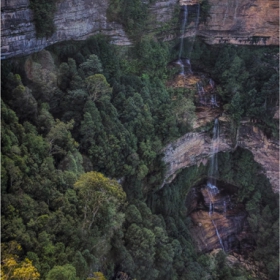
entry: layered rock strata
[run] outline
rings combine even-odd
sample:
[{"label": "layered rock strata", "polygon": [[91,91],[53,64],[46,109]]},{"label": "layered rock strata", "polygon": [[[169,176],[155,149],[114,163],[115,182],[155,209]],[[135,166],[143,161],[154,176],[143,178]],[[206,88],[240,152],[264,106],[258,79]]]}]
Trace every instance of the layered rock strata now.
[{"label": "layered rock strata", "polygon": [[[272,185],[275,192],[279,192],[279,142],[267,138],[262,131],[251,123],[245,121],[241,123],[237,142],[233,143],[229,130],[230,124],[227,120],[222,117],[220,119],[220,136],[218,152],[227,152],[232,151],[238,146],[242,148],[250,150],[254,156],[254,160],[262,166],[267,177]],[[205,131],[205,132],[188,133],[167,146],[164,150],[164,160],[168,167],[167,170],[165,182],[170,182],[174,179],[176,175],[181,169],[195,165],[206,164],[211,155],[211,139],[209,133]]]},{"label": "layered rock strata", "polygon": [[108,0],[96,1],[86,0],[82,1],[72,0],[62,0],[56,2],[56,12],[54,18],[54,23],[56,27],[56,32],[49,38],[36,39],[36,32],[33,18],[33,14],[29,7],[29,0],[7,0],[1,2],[1,58],[3,59],[19,55],[26,55],[41,50],[46,47],[55,43],[67,40],[83,40],[92,35],[100,33],[110,36],[113,43],[119,45],[130,45],[131,43],[127,37],[121,25],[115,22],[107,22],[106,11],[108,7]]},{"label": "layered rock strata", "polygon": [[[56,27],[56,31],[50,38],[45,38],[37,39],[33,18],[33,14],[29,7],[29,0],[6,0],[1,2],[1,58],[3,59],[20,55],[26,55],[40,50],[52,44],[67,40],[83,40],[92,35],[100,33],[111,36],[112,43],[119,45],[130,45],[131,43],[124,31],[122,25],[115,22],[108,22],[106,12],[108,6],[109,0],[97,1],[61,0],[56,2],[56,6],[57,10],[54,17],[54,23]],[[195,34],[204,38],[207,43],[214,44],[229,43],[236,44],[279,45],[279,0],[269,0],[265,1],[259,0],[208,0],[210,7],[208,20],[204,24],[200,23],[199,27]],[[159,0],[150,6],[151,20],[147,33],[153,32],[153,28],[156,30],[161,27],[161,23],[168,23],[171,19],[173,15],[173,10],[176,5],[196,5],[202,1],[196,0]],[[172,40],[176,38],[176,32],[172,28],[165,31],[162,37],[160,36],[163,41]],[[188,30],[187,27],[185,36],[193,36],[194,29]]]},{"label": "layered rock strata", "polygon": [[258,45],[279,45],[279,0],[222,0],[209,0],[210,7],[209,16],[205,24],[200,24],[199,28],[198,35],[203,37],[208,44],[218,44],[225,43],[247,45],[253,44]]}]

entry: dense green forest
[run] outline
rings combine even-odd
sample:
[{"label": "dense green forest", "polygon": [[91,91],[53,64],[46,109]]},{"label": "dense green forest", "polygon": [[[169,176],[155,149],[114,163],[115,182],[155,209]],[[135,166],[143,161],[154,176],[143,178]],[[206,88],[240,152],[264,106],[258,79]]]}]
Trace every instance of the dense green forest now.
[{"label": "dense green forest", "polygon": [[[172,79],[178,70],[168,64],[178,56],[178,46],[175,42],[163,43],[150,36],[142,37],[133,47],[121,48],[110,44],[106,36],[95,36],[81,42],[66,42],[54,45],[27,58],[12,59],[2,62],[1,141],[2,241],[2,279],[179,279],[255,279],[249,272],[238,266],[229,266],[226,261],[226,254],[221,251],[215,256],[201,253],[197,251],[190,234],[191,222],[186,216],[185,198],[190,188],[207,175],[207,166],[193,167],[183,170],[172,183],[159,190],[164,178],[165,167],[162,161],[162,148],[173,140],[192,130],[192,120],[196,117],[192,90],[166,87],[167,81]],[[191,58],[193,69],[210,74],[216,82],[224,111],[232,120],[232,134],[236,135],[241,119],[248,118],[265,131],[268,137],[278,137],[278,123],[273,119],[275,107],[278,103],[278,48],[268,47],[222,45],[210,47],[197,38],[194,44]],[[219,154],[219,171],[221,179],[238,187],[238,199],[246,205],[249,221],[256,243],[256,249],[251,254],[254,259],[264,261],[264,270],[270,280],[278,279],[279,260],[278,255],[279,216],[277,195],[272,192],[272,187],[249,151],[238,149],[231,153]],[[128,4],[125,11],[119,8],[111,16],[116,17],[130,30],[134,29],[135,22],[118,13],[131,13],[132,19],[137,15],[145,24],[145,13],[140,13],[142,1],[132,8],[127,1],[119,1]],[[180,107],[188,112],[188,118],[179,117]],[[119,5],[118,1],[112,1],[112,5]]]}]

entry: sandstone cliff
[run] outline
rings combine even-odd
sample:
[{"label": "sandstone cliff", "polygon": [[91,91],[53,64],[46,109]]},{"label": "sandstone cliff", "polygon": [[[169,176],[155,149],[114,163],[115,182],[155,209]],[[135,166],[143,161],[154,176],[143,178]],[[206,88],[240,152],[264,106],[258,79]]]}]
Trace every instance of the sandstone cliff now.
[{"label": "sandstone cliff", "polygon": [[113,43],[120,45],[129,45],[130,42],[120,24],[113,22],[108,23],[106,16],[106,12],[108,5],[108,0],[96,1],[86,0],[82,1],[72,0],[65,0],[57,1],[57,10],[55,14],[54,21],[56,28],[56,32],[49,38],[36,39],[36,34],[32,11],[29,8],[29,0],[7,0],[1,2],[1,58],[7,58],[19,55],[24,55],[39,51],[48,46],[57,42],[68,40],[83,40],[92,35],[102,33],[110,36]]},{"label": "sandstone cliff", "polygon": [[[171,182],[175,177],[178,171],[182,169],[193,165],[206,164],[211,155],[211,139],[208,132],[188,133],[167,146],[164,151],[165,155],[163,160],[168,164],[168,169],[166,175],[166,182]],[[273,187],[275,192],[279,192],[279,142],[267,138],[261,130],[250,123],[245,121],[241,123],[237,145],[242,148],[250,150],[254,156],[254,160],[260,164],[263,168],[267,177],[270,181]],[[225,118],[220,118],[220,138],[218,152],[226,152],[231,151],[237,146],[232,141],[229,130],[230,124]]]},{"label": "sandstone cliff", "polygon": [[208,0],[211,7],[209,13],[210,16],[205,25],[200,25],[198,35],[204,37],[207,43],[214,44],[220,43],[243,44],[272,45],[279,45],[279,0],[222,0]]},{"label": "sandstone cliff", "polygon": [[[29,0],[6,0],[1,2],[1,55],[2,59],[20,55],[26,55],[40,50],[52,44],[67,40],[82,40],[94,34],[102,33],[111,36],[112,43],[119,45],[130,45],[131,43],[127,37],[121,25],[115,22],[108,22],[106,15],[109,0],[96,1],[86,0],[82,1],[76,0],[63,0],[57,1],[57,10],[55,14],[54,21],[56,28],[56,32],[49,38],[37,39],[34,25],[32,12],[29,8]],[[220,43],[247,44],[274,44],[278,45],[279,31],[279,4],[278,0],[269,0],[265,1],[259,0],[209,0],[210,8],[210,16],[205,24],[200,23],[197,35],[203,37],[207,43],[214,44]],[[171,19],[175,6],[179,5],[195,5],[201,1],[195,0],[159,0],[150,6],[151,18],[150,26],[156,30],[161,27],[161,23],[166,23]],[[162,40],[171,40],[176,37],[176,33],[172,28],[165,31],[162,37],[160,36]],[[188,36],[188,30],[184,36]]]}]

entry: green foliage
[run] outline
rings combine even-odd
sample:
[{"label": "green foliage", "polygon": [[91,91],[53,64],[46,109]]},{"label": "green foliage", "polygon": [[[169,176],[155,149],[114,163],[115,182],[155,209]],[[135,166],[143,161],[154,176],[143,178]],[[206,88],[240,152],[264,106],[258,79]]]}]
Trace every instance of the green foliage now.
[{"label": "green foliage", "polygon": [[141,214],[135,205],[131,204],[131,206],[130,204],[126,210],[126,219],[129,223],[133,224],[132,223],[140,224],[142,222],[142,218]]},{"label": "green foliage", "polygon": [[[51,128],[47,135],[46,134],[46,139],[48,142],[50,147],[48,152],[52,155],[57,154],[66,154],[68,150],[72,151],[76,145],[74,140],[71,136],[71,133],[68,131],[73,128],[73,120],[68,123],[64,123],[57,119],[55,123]],[[62,148],[65,147],[65,149]]]},{"label": "green foliage", "polygon": [[69,264],[67,264],[63,266],[54,266],[48,273],[46,277],[46,280],[53,280],[57,279],[66,280],[76,280],[76,272],[75,268],[71,265]]},{"label": "green foliage", "polygon": [[206,47],[201,41],[194,44],[194,50],[193,54],[194,60],[192,65],[196,64],[200,67],[211,73],[213,78],[219,85],[219,94],[222,99],[226,111],[233,119],[236,127],[242,117],[246,117],[253,121],[270,137],[279,138],[278,127],[274,118],[275,107],[279,102],[279,75],[277,74],[278,68],[277,64],[279,60],[276,53],[279,51],[276,48],[268,47],[253,48],[248,46],[238,47],[231,45],[221,45],[211,48]]},{"label": "green foliage", "polygon": [[148,4],[140,0],[110,0],[109,7],[107,12],[110,20],[115,21],[122,23],[127,33],[131,36],[139,36],[143,31],[147,18],[148,8]]},{"label": "green foliage", "polygon": [[37,102],[32,94],[32,90],[22,84],[21,76],[17,74],[9,73],[5,84],[4,87],[6,86],[7,92],[6,90],[7,96],[4,96],[7,101],[7,103],[13,110],[17,111],[17,115],[20,119],[22,121],[31,119],[35,118],[38,110],[38,106]]},{"label": "green foliage", "polygon": [[[124,203],[126,196],[120,185],[116,181],[107,179],[100,173],[94,171],[83,174],[75,184],[74,186],[78,189],[78,193],[81,197],[83,201],[83,212],[84,216],[82,229],[90,230],[99,212],[101,211],[106,212],[103,208],[114,207],[113,211],[115,212],[122,203]],[[111,217],[116,218],[117,217]]]},{"label": "green foliage", "polygon": [[[164,178],[164,166],[161,160],[162,147],[190,129],[194,116],[193,93],[188,90],[167,90],[165,82],[173,73],[166,66],[171,59],[170,45],[145,37],[133,47],[124,49],[111,45],[105,36],[94,36],[83,42],[68,42],[49,47],[55,52],[57,75],[47,77],[56,78],[51,91],[41,72],[40,55],[33,61],[33,70],[36,79],[27,82],[18,75],[5,71],[2,87],[3,92],[1,133],[2,149],[2,241],[7,245],[12,239],[22,245],[23,251],[16,253],[21,263],[26,256],[44,279],[73,278],[81,279],[103,277],[110,279],[119,276],[141,279],[212,279],[221,279],[241,276],[217,260],[217,267],[213,268],[211,260],[196,252],[189,233],[191,222],[186,216],[185,198],[191,187],[207,174],[207,166],[192,167],[181,171],[172,183],[159,190]],[[276,95],[278,78],[273,67],[277,67],[272,57],[274,52],[269,50],[267,55],[245,51],[227,46],[210,49],[199,41],[194,46],[194,57],[198,67],[207,67],[220,85],[221,96],[238,128],[239,119],[245,116],[260,119],[259,114],[267,115],[259,125],[276,132],[270,111],[278,99]],[[245,204],[258,249],[253,253],[256,259],[266,258],[265,264],[272,280],[277,273],[277,252],[272,247],[278,233],[277,212],[277,203],[264,176],[260,175],[251,154],[237,150],[234,154],[219,154],[219,166],[222,179],[240,187],[238,197]],[[130,17],[123,19],[130,28],[146,20],[142,13],[149,4],[139,1],[114,1],[116,9],[115,16],[128,13]],[[117,178],[121,183],[125,193],[117,182],[111,178]],[[263,62],[267,63],[262,67],[258,66]],[[122,12],[121,5],[126,5]]]},{"label": "green foliage", "polygon": [[166,78],[167,70],[167,65],[170,59],[168,46],[165,44],[157,42],[153,39],[149,38],[145,38],[136,44],[135,49],[135,54],[139,59],[140,65],[141,72],[148,75],[148,76],[153,77]]},{"label": "green foliage", "polygon": [[38,38],[47,37],[51,36],[54,32],[55,30],[55,26],[53,21],[55,10],[56,12],[56,0],[51,0],[47,2],[43,2],[39,0],[30,0],[30,7],[33,12],[36,30],[36,33]]},{"label": "green foliage", "polygon": [[211,6],[209,2],[209,0],[202,0],[200,4],[201,13],[200,16],[200,22],[202,23],[206,23],[209,16],[209,12],[211,8]]},{"label": "green foliage", "polygon": [[88,59],[84,62],[79,65],[79,69],[80,67],[81,71],[84,71],[80,74],[82,77],[86,77],[91,76],[97,73],[103,73],[102,64],[98,56],[93,54],[94,55],[90,55]]},{"label": "green foliage", "polygon": [[[278,237],[279,235],[279,226],[278,196],[273,193],[271,185],[261,172],[261,168],[254,160],[253,156],[249,151],[238,149],[233,155],[219,154],[219,171],[221,179],[222,179],[239,186],[238,197],[239,201],[245,203],[249,215],[248,220],[251,228],[253,232],[257,247],[253,254],[254,258],[259,261],[264,261],[266,268],[271,279],[275,279],[279,272],[279,266],[271,265],[277,262],[279,257],[279,247],[274,245],[279,243]],[[229,167],[232,169],[230,177],[228,172]]]},{"label": "green foliage", "polygon": [[112,89],[106,80],[106,78],[101,74],[96,74],[90,76],[85,79],[86,86],[89,93],[89,99],[95,101],[101,101],[105,99],[112,91]]}]

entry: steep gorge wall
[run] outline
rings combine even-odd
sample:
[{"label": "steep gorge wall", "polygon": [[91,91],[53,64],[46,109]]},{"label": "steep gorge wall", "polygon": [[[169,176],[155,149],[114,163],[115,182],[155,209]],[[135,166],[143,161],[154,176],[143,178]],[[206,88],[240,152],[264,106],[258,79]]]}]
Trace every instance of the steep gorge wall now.
[{"label": "steep gorge wall", "polygon": [[33,14],[29,7],[29,0],[6,0],[1,2],[1,55],[2,59],[20,55],[26,55],[41,50],[46,47],[55,43],[67,40],[83,40],[92,35],[100,33],[111,36],[112,43],[120,45],[127,45],[131,44],[124,31],[121,25],[117,23],[107,21],[106,12],[108,5],[108,0],[100,0],[96,1],[88,0],[63,0],[57,1],[56,6],[57,10],[54,17],[54,21],[56,28],[56,32],[49,38],[45,38],[37,39],[35,27],[33,19]]},{"label": "steep gorge wall", "polygon": [[[94,1],[88,0],[60,0],[56,2],[57,10],[54,17],[54,21],[56,28],[56,32],[49,38],[37,39],[33,18],[33,14],[29,7],[29,0],[6,0],[1,2],[1,58],[4,59],[15,56],[26,55],[40,50],[52,44],[67,40],[83,40],[92,35],[102,33],[111,36],[112,43],[119,45],[130,45],[131,43],[124,31],[121,25],[115,22],[108,22],[106,15],[109,0],[98,0]],[[279,2],[275,0],[209,0],[210,8],[210,16],[205,24],[200,24],[197,35],[204,37],[205,41],[211,44],[224,43],[226,42],[236,44],[274,44],[278,45],[279,31]],[[157,0],[150,8],[154,21],[154,28],[157,29],[162,22],[168,22],[172,16],[175,5],[195,5],[199,0]],[[172,30],[166,32],[163,40],[172,40],[176,36]]]},{"label": "steep gorge wall", "polygon": [[208,0],[211,7],[209,11],[209,17],[205,25],[200,25],[198,35],[204,37],[206,42],[212,44],[226,43],[237,44],[278,45],[279,43],[279,0],[218,0]]},{"label": "steep gorge wall", "polygon": [[[268,139],[260,129],[248,122],[243,122],[240,127],[237,145],[231,140],[229,129],[229,123],[226,121],[222,121],[220,127],[220,138],[218,152],[229,152],[234,150],[238,146],[242,148],[250,150],[254,156],[254,160],[262,166],[266,176],[270,181],[275,192],[279,192],[279,142]],[[176,176],[176,175],[181,169],[195,165],[206,164],[211,155],[211,138],[208,132],[203,132],[199,133],[188,133],[167,146],[164,150],[164,160],[167,165],[166,182],[171,182]]]}]

